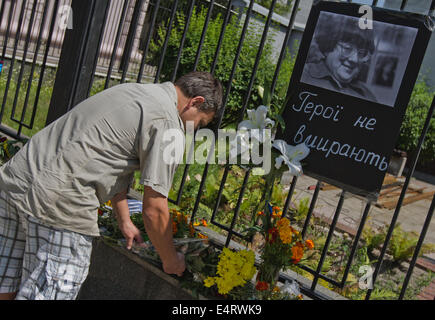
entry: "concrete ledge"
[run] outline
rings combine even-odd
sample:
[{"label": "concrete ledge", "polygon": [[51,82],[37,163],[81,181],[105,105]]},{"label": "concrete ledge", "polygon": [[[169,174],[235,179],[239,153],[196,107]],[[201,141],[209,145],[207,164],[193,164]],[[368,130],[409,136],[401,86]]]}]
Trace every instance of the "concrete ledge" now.
[{"label": "concrete ledge", "polygon": [[77,300],[196,300],[187,290],[181,287],[179,281],[165,273],[161,270],[125,249],[107,243],[101,239],[94,241],[89,274],[80,291]]}]

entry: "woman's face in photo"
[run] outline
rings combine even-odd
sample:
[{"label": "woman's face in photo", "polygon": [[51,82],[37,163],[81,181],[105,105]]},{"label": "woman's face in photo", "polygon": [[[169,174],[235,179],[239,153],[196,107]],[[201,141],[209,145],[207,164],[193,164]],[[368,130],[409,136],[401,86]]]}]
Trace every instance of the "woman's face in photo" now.
[{"label": "woman's face in photo", "polygon": [[353,45],[348,43],[338,42],[334,50],[328,54],[326,59],[326,63],[329,68],[335,79],[341,83],[345,84],[349,83],[357,77],[360,71],[361,64],[361,59],[364,54],[363,50],[360,50]]}]

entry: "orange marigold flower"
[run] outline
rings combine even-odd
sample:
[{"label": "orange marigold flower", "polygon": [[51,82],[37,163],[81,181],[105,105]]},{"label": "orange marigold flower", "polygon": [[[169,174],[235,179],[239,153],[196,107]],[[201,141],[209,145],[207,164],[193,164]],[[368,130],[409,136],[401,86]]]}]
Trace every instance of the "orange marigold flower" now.
[{"label": "orange marigold flower", "polygon": [[273,290],[273,292],[280,292],[280,288],[277,286],[275,286]]},{"label": "orange marigold flower", "polygon": [[267,282],[263,281],[258,281],[255,288],[259,291],[263,291],[268,290],[269,284]]},{"label": "orange marigold flower", "polygon": [[302,259],[304,253],[303,248],[302,248],[298,245],[296,245],[291,248],[292,253],[292,262],[296,264],[297,263]]},{"label": "orange marigold flower", "polygon": [[189,233],[190,237],[193,237],[194,236],[196,231],[193,226],[192,222],[190,222],[189,225]]},{"label": "orange marigold flower", "polygon": [[303,298],[302,294],[301,294],[297,296],[298,300],[303,300]]},{"label": "orange marigold flower", "polygon": [[314,242],[311,240],[306,240],[305,242],[305,246],[311,250],[314,249]]},{"label": "orange marigold flower", "polygon": [[198,233],[198,237],[202,239],[208,239],[208,236],[204,235],[205,234]]},{"label": "orange marigold flower", "polygon": [[207,221],[204,219],[201,220],[203,226],[207,227]]},{"label": "orange marigold flower", "polygon": [[260,213],[259,211],[257,215],[260,216],[264,216],[264,212],[262,211],[260,211]]},{"label": "orange marigold flower", "polygon": [[178,230],[177,225],[177,223],[173,221],[172,224],[172,230],[174,236],[176,234]]},{"label": "orange marigold flower", "polygon": [[277,226],[280,230],[280,228],[290,228],[290,231],[293,232],[293,231],[290,225],[290,221],[286,218],[282,218],[277,222]]},{"label": "orange marigold flower", "polygon": [[277,228],[273,227],[268,230],[267,241],[270,243],[274,243],[276,240],[278,233],[278,232]]},{"label": "orange marigold flower", "polygon": [[181,223],[183,218],[182,214],[181,213],[177,211],[177,213],[176,211],[178,223]]}]

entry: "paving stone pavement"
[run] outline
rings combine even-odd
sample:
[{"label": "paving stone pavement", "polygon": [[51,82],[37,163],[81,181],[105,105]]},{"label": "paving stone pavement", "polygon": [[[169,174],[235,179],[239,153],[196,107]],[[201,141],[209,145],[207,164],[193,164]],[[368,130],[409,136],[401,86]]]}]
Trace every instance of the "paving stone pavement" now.
[{"label": "paving stone pavement", "polygon": [[[428,214],[432,199],[432,197],[401,206],[397,222],[404,231],[413,231],[420,235],[426,218]],[[362,215],[366,205],[366,201],[361,197],[348,193],[345,199],[337,224],[337,230],[348,232],[350,234],[355,234],[359,226]],[[321,190],[319,193],[317,203],[313,214],[318,217],[322,217],[327,221],[332,221],[341,193],[341,189],[333,189],[331,190]],[[317,180],[305,175],[299,177],[295,189],[295,193],[292,199],[293,203],[308,197],[311,199],[314,192],[314,188],[309,188],[317,185]],[[390,210],[377,207],[372,204],[369,214],[369,220],[365,223],[370,223],[375,227],[390,225],[395,209]],[[431,253],[417,259],[417,267],[429,271],[435,272],[435,253]],[[423,300],[435,300],[435,279],[418,295],[418,299]],[[424,187],[426,191],[429,190],[435,190],[435,185],[413,178],[410,180],[410,187],[420,188]],[[424,243],[430,243],[435,244],[435,219],[432,219],[424,241]],[[397,178],[404,181],[404,177]]]},{"label": "paving stone pavement", "polygon": [[[413,231],[420,234],[431,204],[432,198],[428,198],[405,205],[401,207],[397,221],[403,230],[408,231]],[[338,221],[338,227],[347,228],[351,231],[356,232],[366,205],[366,201],[362,197],[347,193]],[[320,190],[314,213],[317,217],[321,216],[329,220],[333,218],[339,199],[341,193],[341,189],[334,189],[330,190]],[[308,188],[317,184],[317,180],[305,175],[298,178],[292,202],[297,202],[307,197],[312,198],[314,191]],[[382,209],[372,204],[369,214],[369,222],[375,227],[380,227],[386,225],[390,225],[395,210]],[[428,190],[435,190],[435,185],[412,178],[409,186],[417,188],[424,187]],[[424,243],[430,243],[435,244],[435,219],[433,219],[427,232]],[[435,255],[427,255],[431,258],[435,259]]]}]

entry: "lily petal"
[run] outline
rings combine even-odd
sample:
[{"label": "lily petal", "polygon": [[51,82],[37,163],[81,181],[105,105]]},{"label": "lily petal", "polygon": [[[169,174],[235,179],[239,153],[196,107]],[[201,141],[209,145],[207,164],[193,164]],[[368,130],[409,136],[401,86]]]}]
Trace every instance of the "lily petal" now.
[{"label": "lily petal", "polygon": [[264,128],[264,126],[267,116],[267,114],[269,110],[269,108],[263,105],[260,105],[255,112],[256,119],[255,119],[258,126],[258,128]]},{"label": "lily petal", "polygon": [[283,156],[280,156],[276,158],[275,161],[275,165],[276,169],[280,169],[282,165],[282,164],[285,160]]},{"label": "lily petal", "polygon": [[255,129],[256,127],[254,123],[250,120],[247,120],[243,121],[239,124],[238,129],[239,130],[248,130]]},{"label": "lily petal", "polygon": [[287,143],[283,140],[275,140],[272,146],[281,152],[281,154],[286,156],[287,154]]}]

